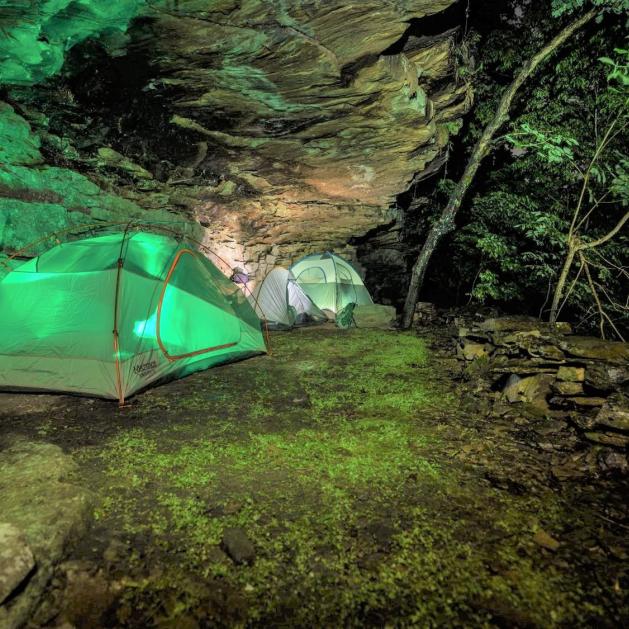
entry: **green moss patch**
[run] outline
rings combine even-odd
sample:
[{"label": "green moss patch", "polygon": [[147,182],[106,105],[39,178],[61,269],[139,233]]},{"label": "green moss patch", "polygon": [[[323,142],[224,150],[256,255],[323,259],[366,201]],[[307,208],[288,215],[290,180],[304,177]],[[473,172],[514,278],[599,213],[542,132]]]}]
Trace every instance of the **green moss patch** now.
[{"label": "green moss patch", "polygon": [[[311,329],[273,336],[273,355],[201,373],[138,397],[122,428],[97,447],[77,451],[86,477],[92,479],[100,499],[94,538],[105,546],[113,538],[127,544],[130,552],[109,566],[125,586],[113,612],[120,626],[143,626],[156,622],[185,627],[189,623],[312,626],[412,625],[417,626],[561,626],[605,616],[568,564],[536,546],[532,537],[540,526],[554,532],[565,526],[566,512],[552,493],[518,496],[496,490],[454,457],[461,445],[456,398],[442,386],[439,366],[431,360],[423,342],[412,335],[361,330]],[[224,542],[225,530],[235,528],[245,534],[255,549],[253,562],[234,563]]]}]

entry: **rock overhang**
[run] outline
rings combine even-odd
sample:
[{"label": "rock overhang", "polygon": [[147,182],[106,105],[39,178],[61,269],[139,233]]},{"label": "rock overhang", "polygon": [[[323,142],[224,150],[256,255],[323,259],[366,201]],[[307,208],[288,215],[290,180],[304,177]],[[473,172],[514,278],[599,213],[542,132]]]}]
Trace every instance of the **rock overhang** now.
[{"label": "rock overhang", "polygon": [[[221,251],[235,265],[245,266],[254,274],[262,274],[275,263],[286,263],[312,250],[333,248],[352,256],[349,240],[393,220],[395,197],[425,173],[432,172],[441,165],[452,127],[471,105],[470,88],[456,77],[454,30],[435,35],[421,33],[421,18],[442,11],[452,4],[451,0],[401,0],[385,2],[351,2],[339,0],[263,3],[258,0],[206,2],[184,0],[175,4],[166,2],[150,5],[148,15],[131,26],[127,35],[129,42],[121,63],[131,64],[141,55],[148,63],[137,91],[143,99],[131,99],[116,120],[107,120],[107,111],[100,111],[102,127],[108,128],[103,146],[89,149],[96,154],[84,171],[110,168],[113,190],[139,207],[191,217],[205,227],[206,244]],[[167,114],[167,134],[146,129],[140,143],[150,146],[141,156],[129,140],[129,124],[141,136],[140,122],[145,102],[157,103]],[[101,159],[107,150],[121,156],[115,163]],[[156,174],[154,180],[135,181],[139,172]],[[181,146],[171,146],[172,138],[179,136]],[[93,104],[82,100],[78,95],[79,108]],[[126,164],[125,177],[117,177]]]}]

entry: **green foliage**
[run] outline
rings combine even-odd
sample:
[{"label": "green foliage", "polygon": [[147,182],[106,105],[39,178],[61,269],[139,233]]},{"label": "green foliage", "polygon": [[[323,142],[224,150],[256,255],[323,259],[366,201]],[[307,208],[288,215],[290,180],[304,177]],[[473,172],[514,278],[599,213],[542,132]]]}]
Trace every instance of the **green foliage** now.
[{"label": "green foliage", "polygon": [[629,159],[622,157],[614,167],[613,176],[610,185],[610,192],[618,201],[625,208],[629,206]]},{"label": "green foliage", "polygon": [[609,57],[602,57],[598,60],[610,68],[607,78],[609,83],[617,82],[620,88],[627,88],[629,85],[629,49],[617,48],[613,51],[619,56],[617,58],[613,59]]},{"label": "green foliage", "polygon": [[626,13],[629,9],[629,0],[552,0],[552,12],[554,17],[559,17],[565,14],[569,14],[589,8],[591,6],[599,8],[602,10],[618,13]]},{"label": "green foliage", "polygon": [[574,154],[573,149],[578,146],[578,141],[571,137],[566,137],[560,133],[544,132],[533,128],[530,123],[525,122],[520,124],[516,131],[506,135],[504,139],[511,144],[516,149],[522,151],[534,150],[540,158],[551,164],[558,164],[566,162],[574,162]]},{"label": "green foliage", "polygon": [[[627,47],[618,44],[626,37],[621,21],[610,18],[590,34],[582,33],[577,42],[540,70],[534,81],[525,87],[505,135],[497,141],[493,164],[479,178],[475,195],[470,197],[462,214],[468,218],[453,239],[451,256],[458,275],[444,280],[459,283],[477,302],[494,301],[536,314],[547,304],[565,257],[568,229],[592,158],[612,120],[627,113]],[[557,28],[542,5],[531,4],[515,27],[493,29],[485,39],[478,38],[474,49],[477,56],[480,106],[474,111],[464,142],[470,148],[493,113],[506,80]],[[599,238],[615,225],[629,201],[626,122],[620,120],[611,135],[611,142],[590,167],[583,217],[593,207],[581,229],[585,240]],[[593,278],[619,307],[626,301],[626,277],[623,270],[629,264],[626,230],[605,245],[591,266]],[[574,317],[588,330],[592,322],[595,305],[584,273],[575,284],[564,316]],[[621,321],[626,315],[620,309],[615,313]],[[576,279],[574,270],[569,281]]]},{"label": "green foliage", "polygon": [[475,220],[460,231],[455,238],[456,247],[461,249],[478,262],[477,276],[471,290],[473,298],[481,302],[487,301],[512,302],[525,301],[537,287],[548,283],[560,261],[560,255],[566,223],[558,216],[539,210],[535,199],[500,190],[475,199],[473,209]]}]

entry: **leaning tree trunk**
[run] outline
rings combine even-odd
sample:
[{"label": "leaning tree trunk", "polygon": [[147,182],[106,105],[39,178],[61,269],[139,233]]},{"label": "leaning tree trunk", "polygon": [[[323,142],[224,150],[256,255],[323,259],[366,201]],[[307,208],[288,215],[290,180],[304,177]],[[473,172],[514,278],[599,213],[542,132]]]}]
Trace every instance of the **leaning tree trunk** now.
[{"label": "leaning tree trunk", "polygon": [[560,306],[560,302],[563,296],[566,282],[574,259],[577,252],[577,248],[571,240],[568,246],[568,250],[560,276],[555,290],[551,307],[549,319],[551,323],[555,323],[558,316]]},{"label": "leaning tree trunk", "polygon": [[404,307],[402,326],[407,329],[411,325],[418,296],[430,258],[441,238],[453,230],[455,225],[454,220],[464,197],[479,168],[482,161],[489,152],[495,134],[507,120],[512,103],[520,87],[537,69],[552,54],[577,31],[590,21],[597,13],[594,9],[569,24],[553,39],[525,63],[502,97],[494,117],[486,127],[471,154],[462,177],[457,184],[439,218],[433,225],[430,230],[412,270],[411,278]]}]

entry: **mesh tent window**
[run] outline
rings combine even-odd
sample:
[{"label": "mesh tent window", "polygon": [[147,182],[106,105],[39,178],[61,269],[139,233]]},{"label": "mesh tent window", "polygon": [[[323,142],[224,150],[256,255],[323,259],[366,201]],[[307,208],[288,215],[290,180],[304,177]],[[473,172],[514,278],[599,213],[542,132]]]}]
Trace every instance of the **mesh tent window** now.
[{"label": "mesh tent window", "polygon": [[[296,277],[299,284],[305,292],[319,308],[336,313],[349,303],[356,303],[361,305],[374,303],[371,298],[359,275],[349,262],[330,252],[320,254],[312,254],[305,257],[293,264],[290,269]],[[325,274],[326,282],[316,282],[309,279],[317,274],[313,269],[322,269]]]}]

